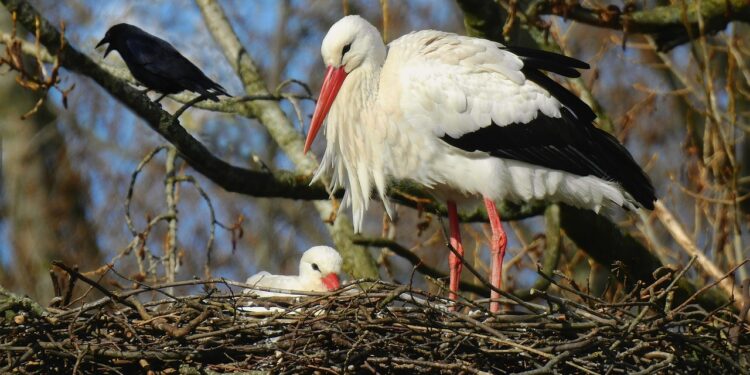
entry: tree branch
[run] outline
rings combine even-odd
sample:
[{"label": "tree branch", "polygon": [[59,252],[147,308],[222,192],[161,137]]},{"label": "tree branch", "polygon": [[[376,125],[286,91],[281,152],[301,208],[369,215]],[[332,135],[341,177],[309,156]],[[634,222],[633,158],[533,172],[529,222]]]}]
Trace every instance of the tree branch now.
[{"label": "tree branch", "polygon": [[456,0],[464,15],[464,24],[467,35],[472,36],[503,42],[502,28],[498,26],[503,24],[505,15],[501,13],[501,8],[492,1],[478,0]]},{"label": "tree branch", "polygon": [[[212,0],[196,0],[207,27],[215,40],[219,45],[227,60],[238,75],[243,84],[246,94],[251,95],[270,95],[263,79],[252,57],[240,42],[220,4]],[[304,142],[302,136],[291,123],[277,103],[272,101],[254,101],[245,104],[249,112],[255,114],[257,118],[267,129],[272,137],[302,173],[312,174],[318,166],[317,162],[312,154],[306,155],[302,153]]]},{"label": "tree branch", "polygon": [[701,36],[699,29],[699,18],[703,19],[705,23],[705,32],[711,34],[725,29],[731,21],[750,21],[750,3],[746,0],[712,0],[692,1],[673,5],[659,6],[644,10],[636,11],[621,10],[615,6],[597,9],[585,8],[581,4],[555,0],[539,0],[532,3],[527,14],[532,20],[541,15],[554,15],[590,25],[618,30],[628,33],[650,34],[654,37],[660,51],[667,51],[679,45]]},{"label": "tree branch", "polygon": [[87,56],[78,51],[60,35],[59,31],[47,21],[25,0],[1,0],[8,10],[17,13],[18,22],[29,30],[35,30],[35,19],[39,18],[40,42],[50,51],[57,51],[62,39],[66,45],[59,55],[62,66],[69,70],[85,75],[91,78],[113,96],[145,121],[147,125],[176,147],[184,159],[196,170],[228,191],[263,197],[282,197],[298,199],[326,199],[328,195],[322,185],[309,186],[309,177],[285,171],[280,171],[272,173],[256,171],[233,166],[214,156],[211,152],[184,129],[179,122],[157,104],[153,103],[148,97],[121,80],[113,76]]}]

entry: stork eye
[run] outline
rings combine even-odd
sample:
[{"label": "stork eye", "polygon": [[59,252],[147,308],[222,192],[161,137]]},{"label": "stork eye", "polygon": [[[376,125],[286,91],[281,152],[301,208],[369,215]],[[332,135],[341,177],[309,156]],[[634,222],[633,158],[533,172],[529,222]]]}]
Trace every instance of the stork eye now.
[{"label": "stork eye", "polygon": [[344,47],[342,51],[342,57],[349,51],[351,47],[351,43],[350,43],[345,46]]},{"label": "stork eye", "polygon": [[312,266],[313,270],[320,272],[320,270],[317,264],[314,263],[310,266]]}]

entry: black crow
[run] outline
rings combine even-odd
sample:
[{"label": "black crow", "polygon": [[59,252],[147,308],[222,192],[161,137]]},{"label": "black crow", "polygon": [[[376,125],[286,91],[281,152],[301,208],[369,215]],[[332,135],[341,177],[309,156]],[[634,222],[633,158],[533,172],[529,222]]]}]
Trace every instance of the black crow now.
[{"label": "black crow", "polygon": [[125,23],[121,23],[111,27],[96,47],[98,47],[108,43],[104,58],[113,50],[118,51],[133,76],[148,89],[164,94],[156,100],[157,104],[166,94],[174,94],[186,90],[197,93],[213,101],[218,102],[218,95],[230,96],[222,86],[212,81],[197,67],[180,53],[168,42],[146,32],[138,27]]}]

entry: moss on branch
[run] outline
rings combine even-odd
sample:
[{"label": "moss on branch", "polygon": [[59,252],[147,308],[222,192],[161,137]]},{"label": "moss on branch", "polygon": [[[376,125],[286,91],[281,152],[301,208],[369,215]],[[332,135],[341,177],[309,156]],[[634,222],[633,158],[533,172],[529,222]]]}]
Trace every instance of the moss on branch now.
[{"label": "moss on branch", "polygon": [[532,19],[540,15],[557,15],[581,23],[623,31],[629,33],[649,34],[653,36],[660,50],[666,51],[701,36],[700,23],[702,18],[704,34],[712,34],[725,29],[730,22],[735,21],[750,22],[750,1],[744,0],[707,0],[678,2],[677,4],[661,6],[640,10],[621,9],[614,6],[604,7],[597,9],[584,7],[580,4],[551,0],[540,0],[532,3],[527,13]]}]

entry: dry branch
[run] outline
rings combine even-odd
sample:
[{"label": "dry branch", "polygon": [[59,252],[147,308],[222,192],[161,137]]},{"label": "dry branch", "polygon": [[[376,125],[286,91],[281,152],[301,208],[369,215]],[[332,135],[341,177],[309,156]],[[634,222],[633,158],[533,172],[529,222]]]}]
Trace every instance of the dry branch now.
[{"label": "dry branch", "polygon": [[668,230],[675,240],[691,257],[695,257],[699,265],[713,278],[720,281],[719,283],[726,294],[733,295],[734,285],[733,278],[727,278],[712,261],[707,258],[703,253],[692,241],[685,232],[681,224],[675,218],[669,210],[664,206],[662,202],[657,202],[654,212],[659,219]]},{"label": "dry branch", "polygon": [[554,0],[537,0],[529,6],[528,16],[533,19],[540,15],[551,14],[581,23],[623,31],[625,33],[635,33],[653,35],[660,51],[667,51],[679,45],[702,36],[699,23],[704,22],[703,35],[710,34],[726,29],[731,21],[750,22],[750,2],[743,0],[727,0],[679,1],[671,5],[665,5],[636,11],[633,3],[629,3],[622,9],[612,5],[606,7],[588,8],[579,3]]}]

